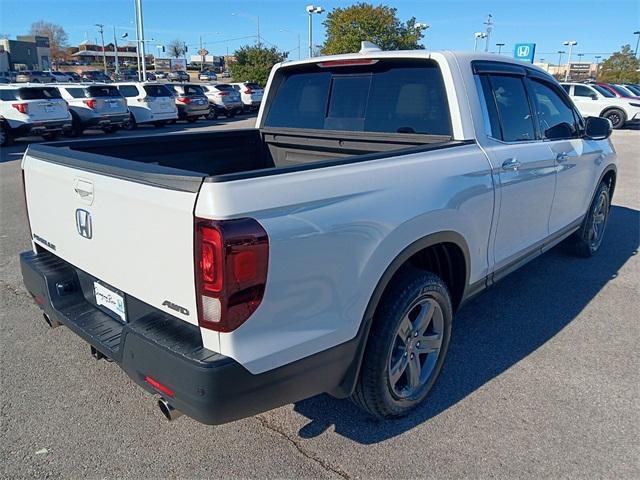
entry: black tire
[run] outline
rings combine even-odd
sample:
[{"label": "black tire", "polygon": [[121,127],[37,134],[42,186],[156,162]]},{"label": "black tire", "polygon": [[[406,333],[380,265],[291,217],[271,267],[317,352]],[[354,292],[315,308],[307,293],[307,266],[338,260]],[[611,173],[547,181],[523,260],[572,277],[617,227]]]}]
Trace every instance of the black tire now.
[{"label": "black tire", "polygon": [[8,125],[5,120],[0,120],[0,146],[5,147],[11,144],[13,140],[10,129]]},{"label": "black tire", "polygon": [[166,122],[164,121],[154,121],[153,124],[156,128],[162,128],[166,126]]},{"label": "black tire", "polygon": [[191,116],[193,117],[188,117],[185,119],[187,123],[195,123],[198,119],[198,117],[197,117]]},{"label": "black tire", "polygon": [[[439,277],[431,273],[405,266],[396,276],[391,286],[385,293],[375,313],[352,401],[372,415],[379,418],[401,417],[407,414],[423,401],[439,376],[447,351],[451,335],[452,307],[448,289]],[[405,368],[398,369],[399,373],[392,381],[392,367],[401,363],[405,361]],[[422,329],[416,325],[422,317],[427,325],[419,336],[417,331]],[[415,367],[418,372],[416,387],[410,387]],[[426,353],[419,353],[424,347],[428,347]],[[420,345],[419,338],[424,338],[424,345]],[[433,346],[439,341],[439,348]],[[412,326],[407,330],[403,325]],[[427,366],[430,370],[422,372]],[[420,368],[412,366],[417,363]],[[403,380],[406,385],[403,389]]]},{"label": "black tire", "polygon": [[626,115],[624,111],[616,108],[613,108],[606,111],[601,117],[606,118],[611,122],[613,129],[619,129],[623,127],[626,122]]},{"label": "black tire", "polygon": [[209,114],[205,117],[209,120],[214,120],[218,119],[218,112],[216,108],[212,106],[211,106],[209,110]]},{"label": "black tire", "polygon": [[65,136],[73,138],[81,136],[83,132],[83,130],[79,116],[75,112],[71,111],[72,121],[72,126],[70,130],[66,130],[64,133]]},{"label": "black tire", "polygon": [[610,210],[610,188],[608,183],[602,182],[597,189],[592,202],[580,228],[577,232],[568,239],[567,245],[570,251],[576,255],[585,258],[591,257],[598,251],[601,246],[605,232]]},{"label": "black tire", "polygon": [[48,132],[44,133],[41,135],[44,140],[47,141],[54,141],[58,139],[60,135],[60,132],[56,131],[54,132]]},{"label": "black tire", "polygon": [[122,128],[129,131],[133,130],[137,128],[137,124],[135,118],[131,112],[128,119],[122,124]]},{"label": "black tire", "polygon": [[104,127],[102,129],[105,134],[112,134],[118,131],[120,127],[115,125],[112,125]]},{"label": "black tire", "polygon": [[235,117],[236,113],[235,110],[228,110],[225,112],[225,116],[228,118],[232,118]]}]

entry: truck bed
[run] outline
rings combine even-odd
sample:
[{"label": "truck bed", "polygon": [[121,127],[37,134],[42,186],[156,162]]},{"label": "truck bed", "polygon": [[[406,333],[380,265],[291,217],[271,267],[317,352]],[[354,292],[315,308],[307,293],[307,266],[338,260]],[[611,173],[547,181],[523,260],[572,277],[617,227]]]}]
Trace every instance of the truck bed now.
[{"label": "truck bed", "polygon": [[203,178],[208,177],[213,181],[226,181],[290,171],[379,158],[393,151],[416,152],[456,145],[464,142],[453,141],[447,136],[350,132],[314,131],[295,129],[245,129],[200,133],[182,133],[153,137],[136,137],[66,141],[29,146],[29,155],[87,170],[181,190],[196,191]]}]

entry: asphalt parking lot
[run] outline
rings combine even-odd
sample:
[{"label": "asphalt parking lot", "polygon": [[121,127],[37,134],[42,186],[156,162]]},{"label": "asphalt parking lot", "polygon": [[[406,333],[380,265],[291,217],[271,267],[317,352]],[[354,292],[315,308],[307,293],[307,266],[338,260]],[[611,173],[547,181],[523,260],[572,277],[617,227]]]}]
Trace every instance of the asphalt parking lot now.
[{"label": "asphalt parking lot", "polygon": [[[587,260],[566,256],[559,247],[540,257],[465,306],[456,317],[449,355],[441,377],[424,407],[401,421],[378,422],[369,418],[348,401],[320,396],[234,423],[210,428],[185,417],[168,424],[156,408],[154,399],[136,386],[115,364],[92,360],[88,345],[66,328],[49,330],[21,282],[17,253],[30,248],[21,191],[20,160],[26,141],[3,150],[0,159],[0,287],[2,334],[0,338],[1,400],[0,477],[5,478],[302,478],[434,478],[539,477],[640,478],[640,299],[640,265],[637,254],[640,238],[640,130],[614,131],[613,140],[620,158],[618,182],[604,245],[595,258]],[[164,129],[142,128],[132,134],[156,135],[172,131],[251,126],[253,118],[202,122],[188,127],[181,123]]]}]

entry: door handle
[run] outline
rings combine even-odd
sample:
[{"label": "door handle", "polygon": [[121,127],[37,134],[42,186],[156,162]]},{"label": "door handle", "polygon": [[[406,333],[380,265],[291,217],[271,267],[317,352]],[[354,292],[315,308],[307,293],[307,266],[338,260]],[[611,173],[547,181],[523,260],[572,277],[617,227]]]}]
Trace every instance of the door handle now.
[{"label": "door handle", "polygon": [[557,153],[556,160],[558,163],[562,163],[568,160],[569,159],[569,155],[567,153],[563,152],[558,154]]},{"label": "door handle", "polygon": [[502,168],[503,170],[507,170],[516,171],[521,165],[519,161],[515,158],[509,158],[502,163]]}]

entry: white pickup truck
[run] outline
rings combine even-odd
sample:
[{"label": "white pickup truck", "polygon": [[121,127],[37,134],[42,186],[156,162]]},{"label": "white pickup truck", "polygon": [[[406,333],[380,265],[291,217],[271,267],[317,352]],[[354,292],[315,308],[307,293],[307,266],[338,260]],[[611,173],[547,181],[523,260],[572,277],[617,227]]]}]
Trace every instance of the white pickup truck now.
[{"label": "white pickup truck", "polygon": [[22,164],[33,250],[20,255],[24,281],[50,326],[66,325],[90,344],[94,357],[114,360],[134,381],[157,396],[160,409],[170,420],[183,413],[205,424],[224,423],[325,392],[340,398],[348,397],[377,417],[401,417],[425,399],[441,370],[450,340],[452,317],[466,300],[563,240],[580,256],[592,256],[601,245],[616,180],[616,155],[609,140],[612,124],[603,118],[582,118],[561,86],[541,69],[494,55],[419,51],[384,52],[370,47],[359,53],[282,63],[273,68],[254,129],[99,140],[82,140],[29,146]]}]

